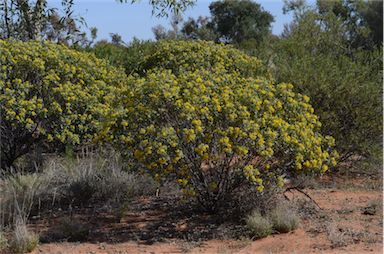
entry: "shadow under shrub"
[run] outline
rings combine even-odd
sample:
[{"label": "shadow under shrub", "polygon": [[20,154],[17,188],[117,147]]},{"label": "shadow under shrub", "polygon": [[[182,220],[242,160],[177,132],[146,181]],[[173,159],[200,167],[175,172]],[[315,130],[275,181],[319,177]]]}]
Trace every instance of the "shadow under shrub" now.
[{"label": "shadow under shrub", "polygon": [[71,217],[65,217],[58,222],[59,224],[54,226],[40,236],[40,241],[46,243],[59,241],[63,241],[74,242],[83,241],[87,240],[90,233],[90,226],[78,219]]},{"label": "shadow under shrub", "polygon": [[267,213],[275,207],[281,202],[282,196],[282,188],[276,187],[268,186],[264,191],[260,192],[256,189],[255,185],[245,183],[229,194],[220,207],[217,212],[224,218],[222,219],[228,219],[236,221],[243,218],[246,214],[250,214],[255,208],[263,214]]}]

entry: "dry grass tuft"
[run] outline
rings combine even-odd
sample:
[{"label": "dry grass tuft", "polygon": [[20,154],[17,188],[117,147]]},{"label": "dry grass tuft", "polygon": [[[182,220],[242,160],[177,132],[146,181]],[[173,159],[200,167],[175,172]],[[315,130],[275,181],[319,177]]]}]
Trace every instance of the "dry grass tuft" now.
[{"label": "dry grass tuft", "polygon": [[276,208],[271,211],[270,210],[269,218],[273,225],[273,229],[280,233],[285,233],[289,232],[298,228],[299,224],[299,218],[293,209],[292,209],[287,205],[289,204],[281,203],[283,204],[279,204]]},{"label": "dry grass tuft", "polygon": [[9,245],[9,249],[14,253],[24,253],[33,251],[37,246],[39,242],[39,237],[38,235],[34,233],[29,231],[24,221],[20,220],[20,221],[16,222],[12,235]]},{"label": "dry grass tuft", "polygon": [[255,209],[246,219],[246,224],[251,233],[253,237],[258,238],[262,238],[272,234],[273,225],[272,224],[269,220],[261,215],[261,213],[256,210]]}]

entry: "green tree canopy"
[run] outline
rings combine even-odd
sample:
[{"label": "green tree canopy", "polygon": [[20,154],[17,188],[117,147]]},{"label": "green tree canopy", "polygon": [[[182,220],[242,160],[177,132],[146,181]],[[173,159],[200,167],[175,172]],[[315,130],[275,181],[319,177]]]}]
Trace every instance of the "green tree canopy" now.
[{"label": "green tree canopy", "polygon": [[[152,5],[153,9],[152,10],[152,14],[158,16],[168,16],[170,12],[176,15],[177,15],[186,10],[188,7],[193,6],[196,1],[197,0],[148,0],[149,4]],[[138,0],[118,0],[116,1],[123,2],[129,2],[134,3],[140,1]]]},{"label": "green tree canopy", "polygon": [[254,39],[260,42],[266,35],[270,34],[271,24],[274,20],[273,16],[268,12],[263,10],[263,8],[258,4],[250,0],[242,0],[238,1],[228,0],[218,1],[211,3],[209,7],[212,17],[212,19],[209,25],[218,35],[217,40],[222,42],[237,43],[250,39]]},{"label": "green tree canopy", "polygon": [[295,85],[296,91],[308,95],[311,99],[313,105],[323,124],[322,129],[323,133],[335,136],[337,149],[341,154],[341,159],[346,159],[356,154],[367,156],[371,155],[375,147],[380,146],[382,137],[382,48],[368,50],[363,47],[354,48],[354,44],[351,40],[350,27],[345,25],[345,21],[333,12],[320,12],[310,9],[301,9],[291,25],[284,31],[283,38],[277,41],[273,46],[273,53],[270,60],[272,64],[270,70],[278,82],[289,82]]},{"label": "green tree canopy", "polygon": [[[49,8],[47,0],[2,0],[0,3],[0,39],[13,38],[25,41],[30,40],[50,40],[70,44],[77,44],[81,42],[84,44],[90,43],[86,40],[86,34],[81,30],[79,25],[87,22],[81,17],[75,17],[73,14],[73,7],[77,1],[75,0],[61,0],[61,4],[63,8],[64,15],[60,16],[55,8]],[[170,12],[178,14],[194,4],[195,0],[150,0],[149,3],[153,8],[152,13],[161,16],[166,16]],[[119,2],[128,2],[135,3],[139,0],[126,1],[128,0],[116,0]]]},{"label": "green tree canopy", "polygon": [[362,0],[338,0],[324,1],[318,0],[315,7],[308,6],[304,0],[290,0],[285,2],[284,12],[293,11],[296,20],[300,19],[300,15],[306,15],[307,11],[314,12],[325,18],[321,22],[323,23],[327,21],[327,16],[333,14],[341,23],[344,27],[344,33],[343,35],[351,48],[357,49],[358,48],[369,49],[382,46],[383,30],[383,14],[382,10],[383,2],[382,0],[370,0],[366,1]]}]

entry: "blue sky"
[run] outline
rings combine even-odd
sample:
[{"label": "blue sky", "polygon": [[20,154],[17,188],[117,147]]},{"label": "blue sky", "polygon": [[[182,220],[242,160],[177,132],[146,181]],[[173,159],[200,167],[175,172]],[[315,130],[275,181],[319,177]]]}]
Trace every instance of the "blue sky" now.
[{"label": "blue sky", "polygon": [[[152,27],[161,24],[166,27],[169,27],[169,20],[165,18],[158,18],[151,15],[152,7],[148,4],[148,0],[142,0],[138,3],[133,4],[127,3],[119,3],[114,0],[74,0],[74,14],[81,16],[86,20],[88,27],[98,27],[98,40],[110,38],[109,33],[119,33],[125,42],[129,42],[134,37],[141,39],[153,39]],[[282,9],[283,5],[283,0],[256,0],[263,8],[271,13],[274,17],[275,21],[272,25],[272,32],[277,35],[283,32],[284,24],[290,22],[292,18],[291,15],[283,15]],[[205,16],[209,16],[209,4],[213,1],[209,0],[197,0],[196,4],[183,14],[183,18],[186,20],[190,17],[196,18],[201,15]],[[61,0],[48,0],[49,7],[54,7],[61,8]]]}]

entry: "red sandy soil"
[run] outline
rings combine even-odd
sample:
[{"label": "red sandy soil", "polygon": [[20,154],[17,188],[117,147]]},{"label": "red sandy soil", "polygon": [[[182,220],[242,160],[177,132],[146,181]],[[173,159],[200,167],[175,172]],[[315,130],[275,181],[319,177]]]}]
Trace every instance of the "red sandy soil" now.
[{"label": "red sandy soil", "polygon": [[[177,211],[171,214],[159,208],[145,207],[157,197],[138,199],[137,204],[144,208],[138,211],[132,210],[125,212],[121,219],[117,220],[107,214],[96,215],[92,218],[86,219],[96,228],[91,240],[79,243],[60,242],[40,244],[33,254],[43,253],[56,254],[84,254],[173,253],[216,253],[220,254],[237,253],[263,253],[267,254],[278,253],[290,254],[295,253],[330,253],[334,254],[345,253],[382,253],[383,241],[382,208],[382,191],[377,188],[373,190],[364,187],[364,181],[357,180],[350,183],[349,188],[330,188],[308,189],[304,190],[320,205],[321,209],[317,209],[302,193],[294,192],[286,194],[293,203],[301,199],[301,205],[298,210],[302,217],[301,223],[298,229],[290,233],[284,234],[276,234],[262,239],[254,240],[247,238],[236,240],[228,238],[209,238],[213,240],[189,240],[183,239],[183,233],[190,231],[192,235],[203,228],[201,226],[210,222],[203,216],[198,218],[199,222],[194,224],[195,218],[176,216],[172,223],[172,218]],[[377,210],[373,215],[366,212],[373,200],[379,205]],[[42,233],[46,224],[39,222],[33,227]],[[166,237],[157,240],[157,234],[159,233]],[[169,206],[173,205],[171,200]]]}]

